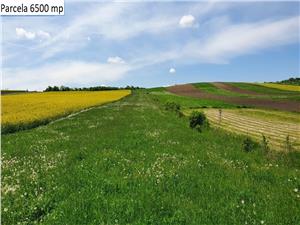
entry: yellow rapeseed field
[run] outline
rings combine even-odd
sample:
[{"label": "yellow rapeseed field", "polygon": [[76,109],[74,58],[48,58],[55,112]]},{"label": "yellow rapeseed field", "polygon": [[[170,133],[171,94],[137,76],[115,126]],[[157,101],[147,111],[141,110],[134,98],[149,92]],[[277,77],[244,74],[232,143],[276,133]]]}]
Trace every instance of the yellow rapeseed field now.
[{"label": "yellow rapeseed field", "polygon": [[1,96],[2,104],[2,109],[1,113],[2,119],[1,123],[3,127],[11,125],[29,124],[32,123],[49,120],[86,108],[117,100],[130,94],[131,90],[114,90],[112,91],[85,91],[55,92],[33,93],[6,95]]},{"label": "yellow rapeseed field", "polygon": [[277,84],[271,83],[261,83],[260,85],[267,87],[274,88],[282,90],[293,91],[299,91],[300,93],[300,86],[292,85]]}]

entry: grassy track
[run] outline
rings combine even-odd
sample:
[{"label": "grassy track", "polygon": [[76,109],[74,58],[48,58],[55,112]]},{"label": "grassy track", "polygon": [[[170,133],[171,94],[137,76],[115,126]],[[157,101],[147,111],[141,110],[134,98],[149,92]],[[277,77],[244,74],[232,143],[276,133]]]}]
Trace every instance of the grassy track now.
[{"label": "grassy track", "polygon": [[244,137],[231,135],[219,130],[213,129],[200,133],[190,129],[186,118],[179,118],[171,112],[164,111],[158,97],[163,95],[152,95],[140,91],[118,102],[110,104],[34,129],[2,136],[2,224],[62,224],[66,225],[107,224],[222,224],[297,224],[300,219],[300,183],[299,163],[300,157],[299,153],[263,155],[259,145],[252,153],[244,153],[241,148]]}]

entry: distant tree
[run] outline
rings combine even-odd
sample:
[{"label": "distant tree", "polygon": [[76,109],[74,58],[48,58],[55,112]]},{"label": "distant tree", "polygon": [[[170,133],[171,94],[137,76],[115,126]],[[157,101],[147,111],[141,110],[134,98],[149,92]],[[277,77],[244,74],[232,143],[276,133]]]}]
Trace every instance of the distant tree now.
[{"label": "distant tree", "polygon": [[275,82],[278,83],[285,84],[296,85],[300,85],[300,78],[296,77],[295,78],[291,77],[291,78],[284,80]]},{"label": "distant tree", "polygon": [[43,91],[48,92],[53,90],[54,89],[50,86],[49,86]]},{"label": "distant tree", "polygon": [[53,86],[52,91],[59,91],[59,87],[57,86]]}]

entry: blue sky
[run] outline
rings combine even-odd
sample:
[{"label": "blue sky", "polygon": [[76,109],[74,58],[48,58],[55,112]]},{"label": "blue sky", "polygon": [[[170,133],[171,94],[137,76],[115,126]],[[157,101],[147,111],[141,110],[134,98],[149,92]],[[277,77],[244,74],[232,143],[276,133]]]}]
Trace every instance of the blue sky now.
[{"label": "blue sky", "polygon": [[206,81],[273,81],[285,79],[291,76],[299,76],[299,32],[300,28],[299,15],[300,2],[216,2],[212,1],[202,2],[106,2],[65,0],[65,16],[1,17],[2,29],[2,88],[7,89],[18,89],[41,90],[50,85],[65,85],[75,87],[104,85],[119,86],[131,85],[147,87],[171,85],[182,83]]}]

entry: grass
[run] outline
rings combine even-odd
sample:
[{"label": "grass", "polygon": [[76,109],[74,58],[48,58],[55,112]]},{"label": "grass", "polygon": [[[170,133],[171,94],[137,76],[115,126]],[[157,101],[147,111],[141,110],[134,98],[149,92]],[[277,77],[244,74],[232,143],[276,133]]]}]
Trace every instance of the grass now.
[{"label": "grass", "polygon": [[223,102],[223,101],[204,99],[202,99],[190,97],[181,96],[177,95],[164,91],[152,91],[154,92],[149,92],[150,95],[155,96],[155,100],[163,104],[165,104],[168,102],[174,102],[178,104],[180,104],[183,109],[190,108],[188,109],[195,108],[235,108],[240,107],[237,105]]},{"label": "grass", "polygon": [[195,83],[194,86],[205,92],[211,93],[213,94],[226,96],[237,97],[248,97],[250,96],[246,94],[242,94],[226,90],[219,88],[215,86],[211,83]]},{"label": "grass", "polygon": [[296,101],[300,101],[300,97],[299,93],[294,91],[282,90],[270,87],[267,87],[260,84],[252,83],[230,83],[234,86],[238,87],[242,89],[253,91],[265,95],[263,96],[256,96],[256,98],[270,98],[274,100],[286,101],[287,100]]},{"label": "grass", "polygon": [[276,88],[266,87],[259,84],[251,83],[230,83],[231,85],[236,86],[242,89],[253,91],[257,92],[258,93],[270,95],[281,95],[285,96],[285,95],[289,96],[290,95],[294,96],[299,94],[294,91],[290,91],[277,89]]},{"label": "grass", "polygon": [[174,113],[165,111],[162,104],[166,99],[166,94],[148,94],[144,91],[137,91],[125,99],[34,129],[2,136],[2,224],[81,224],[190,224],[258,224],[297,224],[300,219],[300,196],[299,153],[282,154],[271,152],[266,155],[258,145],[251,153],[244,152],[241,147],[245,137],[231,135],[220,130],[211,129],[200,133],[190,129],[186,117],[179,118]]}]

